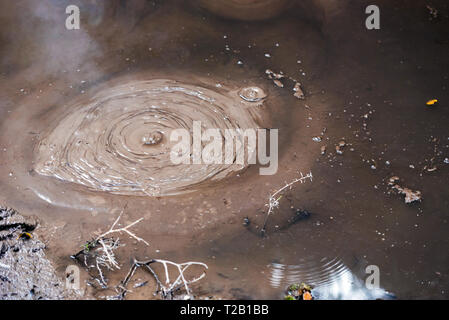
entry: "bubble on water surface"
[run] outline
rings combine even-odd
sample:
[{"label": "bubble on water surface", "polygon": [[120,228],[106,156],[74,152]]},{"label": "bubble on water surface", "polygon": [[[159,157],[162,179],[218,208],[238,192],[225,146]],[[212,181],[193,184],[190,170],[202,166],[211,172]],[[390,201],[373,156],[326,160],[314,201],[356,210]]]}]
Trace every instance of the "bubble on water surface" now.
[{"label": "bubble on water surface", "polygon": [[159,131],[154,131],[142,137],[142,143],[145,145],[155,145],[161,143],[161,142],[163,139],[163,134]]},{"label": "bubble on water surface", "polygon": [[257,87],[248,87],[241,89],[239,92],[239,96],[246,101],[251,102],[257,102],[261,101],[267,97],[266,93],[261,88]]}]

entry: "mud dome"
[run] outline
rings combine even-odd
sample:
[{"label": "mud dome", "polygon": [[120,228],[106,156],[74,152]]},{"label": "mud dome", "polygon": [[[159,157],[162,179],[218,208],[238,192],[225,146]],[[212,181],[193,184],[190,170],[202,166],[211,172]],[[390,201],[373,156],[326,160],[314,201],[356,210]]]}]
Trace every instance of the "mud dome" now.
[{"label": "mud dome", "polygon": [[[148,81],[133,82],[107,89],[102,91],[86,102],[78,102],[63,110],[68,110],[56,127],[49,132],[39,144],[37,164],[35,170],[40,174],[87,186],[94,190],[110,192],[116,194],[150,196],[172,195],[195,190],[195,186],[223,178],[246,167],[241,164],[174,164],[171,159],[171,153],[178,141],[169,141],[172,130],[185,129],[192,132],[194,121],[200,121],[203,129],[234,129],[257,128],[257,124],[251,114],[252,107],[235,92],[221,87],[221,92],[171,80],[157,79]],[[236,148],[244,149],[244,140]]]}]

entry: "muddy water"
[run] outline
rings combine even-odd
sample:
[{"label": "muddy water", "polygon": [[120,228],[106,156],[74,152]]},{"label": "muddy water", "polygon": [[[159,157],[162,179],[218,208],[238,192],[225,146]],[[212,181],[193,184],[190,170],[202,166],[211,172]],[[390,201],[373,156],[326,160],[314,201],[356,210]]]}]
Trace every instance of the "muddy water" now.
[{"label": "muddy water", "polygon": [[[249,91],[257,93],[259,89],[243,88],[234,91],[217,84],[226,95],[206,88],[189,85],[174,80],[157,79],[149,81],[133,82],[104,90],[86,102],[80,102],[70,107],[62,106],[64,111],[68,109],[70,113],[60,120],[55,120],[59,124],[42,138],[37,149],[38,157],[35,167],[37,173],[62,180],[87,186],[93,190],[125,195],[163,196],[195,191],[195,186],[219,179],[245,167],[234,162],[232,157],[226,165],[223,156],[217,164],[211,151],[211,159],[203,159],[203,163],[213,163],[201,165],[197,159],[191,159],[192,143],[196,147],[196,137],[191,139],[192,135],[207,130],[244,130],[248,128],[258,129],[257,124],[251,114],[251,109],[260,105],[244,103],[253,97],[244,95]],[[188,135],[187,148],[177,147],[179,137],[172,139],[177,130],[184,130]],[[236,152],[243,153],[244,141],[239,141]],[[198,151],[207,150],[204,141],[199,141]],[[222,140],[213,142],[223,147],[227,141]],[[189,161],[181,161],[186,157]],[[177,155],[176,148],[181,154]]]},{"label": "muddy water", "polygon": [[[19,1],[2,4],[1,56],[0,203],[41,219],[40,235],[48,245],[48,252],[61,276],[81,244],[112,223],[125,206],[124,223],[145,217],[135,231],[150,243],[149,248],[127,239],[127,246],[119,252],[123,269],[110,276],[112,284],[123,278],[132,257],[203,261],[209,265],[208,276],[196,290],[198,294],[237,298],[280,298],[290,282],[307,282],[315,286],[320,298],[386,298],[389,291],[400,298],[448,298],[448,236],[448,165],[443,160],[449,156],[447,93],[449,63],[447,5],[439,1],[440,19],[431,22],[423,1],[383,3],[382,30],[369,32],[364,28],[364,3],[337,6],[316,1],[299,2],[270,21],[227,20],[189,2],[169,1],[148,1],[113,2],[104,7],[96,1],[79,1],[83,27],[75,32],[65,30],[65,1]],[[150,156],[168,145],[145,143],[167,133],[154,123],[155,110],[142,108],[145,119],[138,116],[140,108],[150,100],[174,113],[197,108],[197,87],[207,96],[216,96],[229,123],[216,118],[220,126],[237,126],[238,120],[263,128],[279,128],[279,168],[276,176],[259,176],[258,164],[213,180],[205,167],[198,172],[177,171],[192,180],[165,184],[166,190],[189,190],[174,194],[144,195],[149,185],[130,192],[129,185],[142,183],[131,169],[106,151],[105,136],[117,140],[113,150],[131,158],[137,171],[151,168]],[[285,193],[268,224],[265,238],[260,237],[269,194],[299,176],[299,172],[312,172],[314,181],[298,184]],[[192,94],[130,94],[130,83],[161,89],[160,81],[175,81]],[[248,107],[234,109],[243,100],[236,92],[247,87],[258,87],[268,96],[247,117]],[[397,174],[406,188],[422,191],[422,202],[406,205],[402,196],[390,191],[388,179]],[[364,284],[367,265],[379,266],[381,290],[367,290]],[[285,73],[282,89],[266,76],[265,69]],[[125,109],[137,117],[129,122],[116,99],[108,100],[111,95],[124,97]],[[200,119],[216,119],[210,114],[189,112],[181,121]],[[300,82],[306,94],[305,101],[293,97],[295,82]],[[151,285],[135,291],[133,298],[151,298]],[[164,182],[175,173],[154,169],[152,175]],[[441,102],[434,108],[427,108],[424,102],[435,97]],[[100,297],[106,293],[88,288],[88,294]],[[299,208],[311,213],[306,217],[295,215]],[[112,187],[109,180],[112,176],[121,181]],[[95,147],[75,146],[81,140]],[[249,217],[250,226],[243,226],[244,217]],[[166,160],[157,158],[162,170]]]}]

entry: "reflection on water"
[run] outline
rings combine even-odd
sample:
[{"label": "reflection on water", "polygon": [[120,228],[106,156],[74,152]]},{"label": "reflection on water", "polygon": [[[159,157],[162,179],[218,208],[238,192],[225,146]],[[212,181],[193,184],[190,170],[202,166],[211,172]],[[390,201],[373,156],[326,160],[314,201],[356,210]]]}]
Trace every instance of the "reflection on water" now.
[{"label": "reflection on water", "polygon": [[288,265],[277,263],[273,263],[268,266],[270,270],[269,282],[272,287],[277,288],[286,288],[290,285],[296,283],[306,283],[314,286],[313,294],[316,299],[333,300],[341,300],[382,299],[391,299],[392,295],[380,288],[376,289],[369,289],[365,286],[365,282],[354,274],[342,261],[337,258],[330,259],[323,258],[319,261],[310,261],[296,265]]}]

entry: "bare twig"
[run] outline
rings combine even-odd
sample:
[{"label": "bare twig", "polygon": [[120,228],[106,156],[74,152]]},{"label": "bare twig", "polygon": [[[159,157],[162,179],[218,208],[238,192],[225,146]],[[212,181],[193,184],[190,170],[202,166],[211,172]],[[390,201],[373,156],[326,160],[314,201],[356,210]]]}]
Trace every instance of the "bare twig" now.
[{"label": "bare twig", "polygon": [[130,236],[140,242],[144,242],[148,247],[149,243],[143,239],[137,236],[132,232],[128,230],[128,229],[137,224],[143,220],[143,218],[141,218],[132,223],[127,226],[122,228],[114,229],[120,219],[122,215],[123,211],[122,211],[118,217],[108,231],[97,237],[97,239],[105,238],[108,235],[112,233],[118,233],[125,232]]},{"label": "bare twig", "polygon": [[[118,298],[123,299],[128,291],[126,287],[133,276],[137,268],[144,267],[151,273],[155,280],[157,286],[156,293],[160,292],[163,299],[171,298],[174,292],[183,286],[188,296],[191,292],[189,285],[203,279],[206,275],[205,271],[199,276],[188,280],[185,276],[185,273],[189,267],[196,265],[208,269],[206,264],[199,262],[187,262],[179,264],[168,260],[152,259],[147,261],[142,261],[134,260],[134,263],[127,275],[118,288],[119,292]],[[163,265],[164,271],[165,282],[162,282],[157,274],[151,266],[153,263],[159,263]],[[174,266],[178,272],[177,276],[173,282],[170,278],[169,266]]]},{"label": "bare twig", "polygon": [[[172,298],[174,292],[183,287],[189,297],[191,293],[190,285],[204,278],[206,275],[205,269],[209,267],[205,264],[200,262],[187,262],[179,264],[171,261],[165,260],[153,259],[146,261],[141,261],[135,260],[133,265],[125,278],[116,288],[118,295],[106,297],[108,299],[124,299],[128,291],[127,286],[138,268],[144,267],[151,273],[157,284],[156,293],[160,293],[163,299]],[[123,210],[109,229],[84,245],[82,250],[71,257],[77,259],[79,255],[84,255],[84,264],[87,270],[96,270],[97,275],[92,277],[104,288],[108,288],[107,281],[104,270],[114,270],[121,269],[115,255],[115,250],[121,246],[119,238],[115,239],[110,236],[116,233],[125,233],[136,240],[149,246],[148,242],[134,234],[129,229],[143,220],[142,218],[124,227],[119,228],[118,224],[123,212]],[[185,274],[191,266],[201,266],[204,270],[201,275],[190,279],[186,278]],[[160,278],[151,265],[156,263],[162,264],[164,271],[164,283]],[[169,266],[174,267],[177,272],[174,278],[170,276]]]},{"label": "bare twig", "polygon": [[[89,241],[84,245],[82,250],[71,257],[77,259],[80,254],[84,255],[84,264],[88,271],[93,268],[97,270],[98,278],[94,277],[101,285],[103,288],[107,288],[107,279],[105,278],[103,268],[105,268],[109,270],[120,269],[120,266],[115,256],[115,250],[121,246],[119,238],[115,239],[109,236],[115,233],[126,233],[133,238],[148,245],[149,243],[136,235],[132,231],[128,230],[143,220],[143,217],[126,226],[121,228],[116,227],[123,213],[123,210],[113,223],[109,230],[101,234],[91,241]],[[93,264],[89,264],[88,258],[94,258]]]},{"label": "bare twig", "polygon": [[313,178],[312,172],[309,172],[306,176],[305,174],[304,176],[302,172],[300,172],[300,177],[295,179],[294,180],[290,182],[285,184],[282,188],[279,189],[269,196],[269,200],[267,204],[265,205],[269,208],[268,209],[263,226],[261,230],[262,235],[264,235],[266,230],[266,226],[268,221],[269,216],[273,213],[274,209],[279,207],[280,202],[279,202],[282,197],[282,192],[283,192],[287,189],[291,189],[293,185],[299,182],[300,184],[305,183],[308,178],[311,182]]}]

